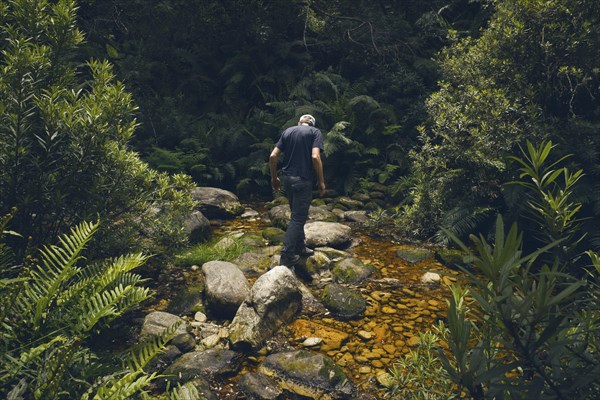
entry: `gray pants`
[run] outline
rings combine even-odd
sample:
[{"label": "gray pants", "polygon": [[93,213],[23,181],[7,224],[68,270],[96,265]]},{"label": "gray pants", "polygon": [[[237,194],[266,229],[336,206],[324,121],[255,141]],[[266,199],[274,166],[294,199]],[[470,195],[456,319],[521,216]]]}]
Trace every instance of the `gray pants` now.
[{"label": "gray pants", "polygon": [[283,176],[283,187],[291,209],[291,218],[287,228],[281,253],[282,259],[290,259],[299,254],[304,249],[305,245],[304,225],[308,217],[309,208],[312,200],[312,183],[310,180],[296,176]]}]

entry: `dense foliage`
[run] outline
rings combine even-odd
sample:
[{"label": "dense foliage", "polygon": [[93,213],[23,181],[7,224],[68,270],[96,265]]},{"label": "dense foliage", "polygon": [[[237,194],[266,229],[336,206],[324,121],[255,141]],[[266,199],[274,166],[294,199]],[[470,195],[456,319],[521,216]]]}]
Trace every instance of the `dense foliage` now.
[{"label": "dense foliage", "polygon": [[[158,237],[170,244],[182,241],[182,231],[174,225],[191,206],[191,200],[186,193],[192,182],[184,176],[170,177],[150,169],[127,145],[136,128],[135,107],[131,96],[115,78],[109,63],[100,60],[81,64],[81,54],[76,51],[84,40],[83,34],[76,26],[76,7],[74,1],[53,2],[26,0],[14,0],[0,5],[0,146],[0,213],[7,214],[15,206],[17,210],[10,227],[24,236],[43,242],[50,240],[73,224],[88,219],[102,218],[104,231],[111,230],[111,238],[101,235],[104,250],[117,253],[140,242],[138,236],[149,219],[153,221],[153,231],[146,229],[149,240],[146,246],[155,251],[156,246],[151,244]],[[163,205],[170,201],[168,220],[154,209]]]},{"label": "dense foliage", "polygon": [[[594,227],[598,222],[598,184],[600,146],[597,133],[600,121],[599,81],[600,41],[600,10],[593,0],[510,0],[494,2],[495,12],[489,24],[479,38],[463,37],[451,32],[454,43],[443,50],[438,58],[443,77],[439,90],[427,99],[429,121],[420,128],[421,146],[414,150],[412,204],[407,209],[407,221],[413,232],[431,238],[439,225],[452,228],[460,218],[470,218],[474,215],[485,213],[489,207],[502,210],[505,205],[517,209],[521,203],[519,192],[509,190],[501,192],[502,183],[511,180],[509,163],[505,155],[516,152],[526,139],[536,142],[549,139],[558,144],[558,150],[564,154],[576,154],[570,161],[582,167],[588,174],[582,179],[581,202],[585,204],[585,216],[594,216]],[[489,222],[489,218],[480,218],[479,223]]]},{"label": "dense foliage", "polygon": [[343,192],[358,189],[360,177],[389,184],[409,169],[408,151],[416,144],[416,127],[425,117],[423,102],[436,83],[437,68],[430,58],[445,42],[446,29],[451,24],[463,30],[478,26],[479,1],[380,2],[330,1],[291,2],[287,1],[206,1],[200,6],[175,0],[161,1],[154,7],[144,7],[145,1],[115,1],[108,2],[81,1],[82,26],[90,39],[89,50],[103,57],[109,56],[139,103],[141,126],[138,130],[138,148],[153,166],[165,171],[185,171],[201,185],[212,185],[234,189],[241,195],[270,194],[266,165],[268,154],[281,131],[305,112],[314,113],[321,131],[331,134],[326,173],[331,187]]}]

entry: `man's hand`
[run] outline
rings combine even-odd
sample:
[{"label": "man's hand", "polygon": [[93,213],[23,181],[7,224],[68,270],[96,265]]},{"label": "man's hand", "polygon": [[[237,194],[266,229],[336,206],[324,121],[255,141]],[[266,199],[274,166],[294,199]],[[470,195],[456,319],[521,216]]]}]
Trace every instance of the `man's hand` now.
[{"label": "man's hand", "polygon": [[274,176],[272,179],[272,188],[274,193],[279,191],[281,187],[281,182],[278,176]]},{"label": "man's hand", "polygon": [[326,187],[324,182],[320,182],[318,185],[319,195],[321,197],[323,197],[325,193]]}]

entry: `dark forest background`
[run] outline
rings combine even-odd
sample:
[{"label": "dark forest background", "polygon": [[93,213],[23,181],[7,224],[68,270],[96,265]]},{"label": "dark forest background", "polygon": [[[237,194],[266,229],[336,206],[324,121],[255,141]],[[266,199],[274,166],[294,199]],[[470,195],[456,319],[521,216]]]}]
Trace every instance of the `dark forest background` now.
[{"label": "dark forest background", "polygon": [[[105,398],[148,398],[147,386],[157,376],[144,369],[177,329],[123,357],[123,368],[87,345],[115,321],[151,296],[143,283],[190,245],[184,226],[195,206],[190,194],[195,185],[227,188],[251,203],[271,200],[267,158],[281,131],[307,112],[314,115],[325,140],[324,168],[330,197],[384,192],[386,198],[367,210],[372,234],[445,247],[460,247],[466,264],[460,266],[466,289],[453,285],[448,314],[437,331],[449,347],[436,358],[413,358],[423,372],[435,362],[450,396],[476,398],[598,399],[600,264],[600,9],[597,0],[185,0],[2,0],[0,8],[0,394],[12,399]],[[154,256],[142,274],[131,272],[145,263]],[[427,388],[431,379],[424,375],[415,378]]]}]

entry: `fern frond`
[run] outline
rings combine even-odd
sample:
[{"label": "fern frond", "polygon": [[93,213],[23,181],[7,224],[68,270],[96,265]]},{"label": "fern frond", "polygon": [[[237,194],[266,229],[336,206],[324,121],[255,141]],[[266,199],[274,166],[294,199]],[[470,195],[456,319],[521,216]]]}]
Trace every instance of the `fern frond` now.
[{"label": "fern frond", "polygon": [[117,287],[103,292],[97,293],[88,300],[84,308],[83,314],[79,316],[79,322],[77,326],[77,331],[88,332],[102,319],[108,317],[117,317],[128,307],[138,304],[148,298],[149,294],[149,289],[130,286],[123,287],[121,284]]},{"label": "fern frond", "polygon": [[25,297],[21,296],[20,301],[25,308],[24,312],[29,313],[35,311],[31,320],[33,329],[38,330],[46,315],[47,310],[60,293],[66,282],[76,274],[78,270],[75,264],[81,258],[79,254],[98,228],[100,222],[92,223],[83,222],[71,230],[70,234],[61,236],[60,241],[63,247],[55,246],[45,246],[41,251],[43,266],[37,265],[31,274],[31,281],[23,293]]},{"label": "fern frond", "polygon": [[[145,388],[156,378],[157,374],[155,373],[148,375],[141,371],[132,371],[127,373],[117,380],[113,381],[110,381],[104,385],[99,387],[91,400],[108,400],[125,399],[129,398],[143,390]],[[80,400],[85,400],[89,399],[89,393],[86,393]]]},{"label": "fern frond", "polygon": [[152,359],[163,350],[164,346],[172,339],[183,322],[182,321],[178,321],[163,331],[160,335],[152,336],[151,338],[132,349],[128,358],[128,366],[129,370],[143,370]]},{"label": "fern frond", "polygon": [[437,245],[448,246],[452,241],[452,237],[447,234],[449,233],[457,238],[462,239],[473,233],[492,217],[496,211],[493,207],[480,207],[474,208],[461,206],[457,206],[445,214],[440,225],[440,229],[435,233],[434,240]]}]

